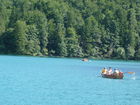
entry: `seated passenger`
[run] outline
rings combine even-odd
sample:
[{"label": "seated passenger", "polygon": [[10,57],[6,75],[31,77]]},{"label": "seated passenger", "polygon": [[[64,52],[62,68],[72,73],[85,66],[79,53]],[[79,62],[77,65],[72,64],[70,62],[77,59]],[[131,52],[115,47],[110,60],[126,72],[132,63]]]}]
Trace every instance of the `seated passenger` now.
[{"label": "seated passenger", "polygon": [[109,67],[108,75],[109,74],[110,76],[113,72],[111,67]]},{"label": "seated passenger", "polygon": [[119,72],[121,72],[117,69],[115,69],[113,74],[119,76]]},{"label": "seated passenger", "polygon": [[103,74],[108,74],[108,70],[105,68],[103,68],[102,73]]}]

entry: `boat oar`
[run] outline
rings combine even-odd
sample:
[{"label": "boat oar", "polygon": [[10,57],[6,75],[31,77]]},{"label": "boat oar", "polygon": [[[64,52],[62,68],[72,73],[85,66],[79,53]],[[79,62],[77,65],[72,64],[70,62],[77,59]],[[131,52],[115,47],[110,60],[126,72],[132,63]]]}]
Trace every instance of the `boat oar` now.
[{"label": "boat oar", "polygon": [[136,72],[125,72],[123,73],[127,73],[132,74]]}]

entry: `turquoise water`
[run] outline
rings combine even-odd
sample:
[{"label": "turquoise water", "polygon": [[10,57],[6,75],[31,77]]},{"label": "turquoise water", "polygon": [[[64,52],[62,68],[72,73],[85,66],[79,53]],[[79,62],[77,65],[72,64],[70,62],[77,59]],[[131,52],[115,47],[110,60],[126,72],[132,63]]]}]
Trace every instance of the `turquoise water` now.
[{"label": "turquoise water", "polygon": [[[92,60],[88,62],[84,62],[79,59],[54,58],[52,58],[27,57],[5,56],[0,56],[0,105],[140,105],[140,62],[111,61],[103,60]],[[117,80],[102,78],[100,76],[100,70],[104,67],[111,67],[115,68],[119,68],[125,72],[127,71],[136,72],[135,75],[129,74],[125,74],[124,80]]]}]

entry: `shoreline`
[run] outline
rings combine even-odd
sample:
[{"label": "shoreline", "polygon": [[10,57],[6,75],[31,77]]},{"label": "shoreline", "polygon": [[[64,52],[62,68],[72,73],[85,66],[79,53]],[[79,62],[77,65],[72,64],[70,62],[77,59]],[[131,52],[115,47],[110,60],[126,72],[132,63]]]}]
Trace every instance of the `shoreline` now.
[{"label": "shoreline", "polygon": [[78,59],[82,61],[82,59],[86,58],[90,61],[85,61],[87,62],[97,60],[110,61],[111,60],[116,61],[120,61],[133,62],[140,62],[140,60],[130,60],[122,59],[108,58],[103,58],[89,57],[69,57],[55,56],[42,56],[44,55],[40,56],[27,55],[23,55],[9,54],[0,54],[0,56],[10,56],[23,57],[33,57],[46,58],[65,58],[74,59]]}]

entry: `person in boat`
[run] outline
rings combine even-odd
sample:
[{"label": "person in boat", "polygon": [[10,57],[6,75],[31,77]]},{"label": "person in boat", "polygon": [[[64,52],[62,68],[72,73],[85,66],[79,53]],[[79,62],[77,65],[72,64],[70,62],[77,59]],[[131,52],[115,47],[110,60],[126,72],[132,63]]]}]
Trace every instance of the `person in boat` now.
[{"label": "person in boat", "polygon": [[113,74],[113,72],[111,67],[109,67],[108,73],[109,75]]},{"label": "person in boat", "polygon": [[120,70],[118,69],[114,69],[114,73],[113,74],[117,76],[119,76]]},{"label": "person in boat", "polygon": [[108,74],[108,70],[105,68],[103,68],[102,73],[103,74]]}]

